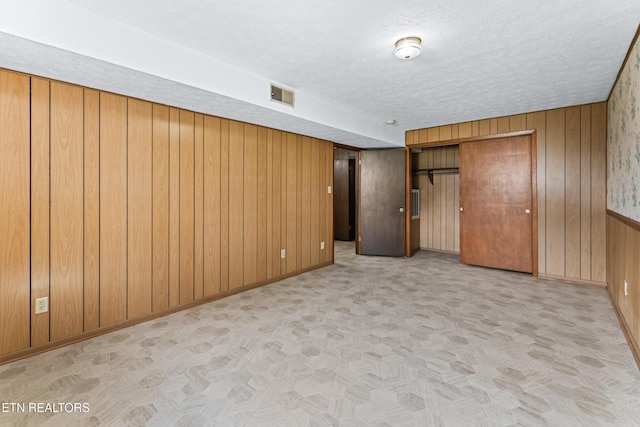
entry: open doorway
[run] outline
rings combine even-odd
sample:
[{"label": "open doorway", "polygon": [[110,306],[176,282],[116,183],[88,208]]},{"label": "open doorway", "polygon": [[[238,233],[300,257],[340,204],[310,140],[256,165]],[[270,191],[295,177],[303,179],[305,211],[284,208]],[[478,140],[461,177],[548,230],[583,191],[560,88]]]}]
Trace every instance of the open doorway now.
[{"label": "open doorway", "polygon": [[357,199],[358,177],[358,151],[336,146],[334,149],[334,235],[336,256],[339,248],[342,251],[356,252],[357,218]]}]

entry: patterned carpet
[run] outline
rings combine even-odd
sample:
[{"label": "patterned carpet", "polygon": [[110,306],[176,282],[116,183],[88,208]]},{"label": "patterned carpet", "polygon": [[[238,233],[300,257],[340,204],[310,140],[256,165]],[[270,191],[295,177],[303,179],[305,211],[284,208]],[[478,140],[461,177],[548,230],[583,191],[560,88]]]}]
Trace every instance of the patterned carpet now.
[{"label": "patterned carpet", "polygon": [[640,376],[604,289],[535,279],[529,275],[460,265],[456,256],[422,251],[410,259],[354,256],[352,244],[336,243],[336,264],[300,276],[0,367],[0,425],[263,426],[564,426],[640,425]]}]

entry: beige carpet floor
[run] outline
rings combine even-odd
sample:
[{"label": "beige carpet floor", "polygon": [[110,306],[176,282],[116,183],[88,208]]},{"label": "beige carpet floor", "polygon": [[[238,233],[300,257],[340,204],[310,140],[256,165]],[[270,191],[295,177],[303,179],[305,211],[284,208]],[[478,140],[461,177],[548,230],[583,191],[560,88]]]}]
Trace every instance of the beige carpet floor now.
[{"label": "beige carpet floor", "polygon": [[[422,251],[410,259],[354,256],[352,244],[338,243],[334,265],[185,311],[0,367],[0,425],[193,426],[558,426],[640,425],[640,375],[604,289],[536,279],[529,275],[460,265],[456,256]],[[46,410],[46,404],[86,404],[68,414],[71,406],[52,408],[63,412],[29,412],[29,408]]]}]

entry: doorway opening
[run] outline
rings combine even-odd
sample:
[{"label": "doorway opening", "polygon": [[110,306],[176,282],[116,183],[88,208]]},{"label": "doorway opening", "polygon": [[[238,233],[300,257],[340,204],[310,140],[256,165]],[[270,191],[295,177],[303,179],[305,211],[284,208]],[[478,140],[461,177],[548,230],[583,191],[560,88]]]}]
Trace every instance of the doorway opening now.
[{"label": "doorway opening", "polygon": [[340,147],[334,147],[334,247],[338,256],[340,251],[356,252],[356,246],[355,242],[357,233],[357,193],[359,172],[358,169],[358,151]]}]

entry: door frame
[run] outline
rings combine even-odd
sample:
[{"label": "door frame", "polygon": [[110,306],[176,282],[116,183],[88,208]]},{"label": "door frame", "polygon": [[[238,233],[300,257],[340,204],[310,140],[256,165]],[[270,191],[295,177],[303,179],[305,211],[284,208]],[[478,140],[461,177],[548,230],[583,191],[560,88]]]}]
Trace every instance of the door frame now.
[{"label": "door frame", "polygon": [[[537,133],[534,128],[533,130],[529,130],[482,136],[476,136],[454,139],[432,143],[423,143],[413,144],[407,147],[407,153],[412,148],[430,148],[454,145],[459,145],[462,143],[501,139],[529,135],[531,143],[531,166],[532,222],[532,275],[538,278],[538,259],[538,208],[537,177]],[[411,174],[410,167],[411,167],[410,154],[407,154],[408,159],[407,172],[407,182],[410,183]],[[407,221],[407,243],[408,253],[410,253],[410,221]],[[410,187],[407,187],[406,200],[410,200],[411,192]]]}]

